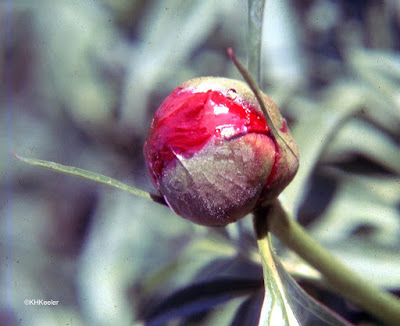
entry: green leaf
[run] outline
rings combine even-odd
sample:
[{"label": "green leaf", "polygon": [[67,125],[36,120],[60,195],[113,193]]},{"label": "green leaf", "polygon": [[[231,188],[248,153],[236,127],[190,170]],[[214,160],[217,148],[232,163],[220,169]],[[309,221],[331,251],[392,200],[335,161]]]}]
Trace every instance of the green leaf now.
[{"label": "green leaf", "polygon": [[242,278],[218,278],[213,280],[198,283],[190,286],[178,291],[170,296],[153,309],[147,316],[146,321],[146,325],[151,326],[162,325],[166,325],[168,321],[178,318],[186,317],[200,313],[204,313],[213,309],[218,305],[228,301],[234,298],[254,293],[262,288],[263,283],[262,279],[258,280]]},{"label": "green leaf", "polygon": [[101,183],[127,192],[133,195],[147,199],[159,203],[165,204],[164,200],[159,196],[128,185],[109,177],[96,173],[82,169],[70,166],[66,166],[61,164],[49,161],[42,160],[23,157],[13,153],[15,157],[21,161],[35,166],[42,167],[58,172],[78,177],[99,183]]},{"label": "green leaf", "polygon": [[324,214],[313,226],[310,233],[319,241],[325,243],[335,243],[340,244],[347,239],[352,237],[352,233],[359,225],[368,225],[375,229],[375,240],[388,245],[396,246],[398,239],[399,226],[398,219],[398,199],[400,195],[399,178],[387,177],[377,177],[357,176],[344,174],[342,175],[331,168],[330,173],[340,178],[340,184],[336,195],[331,201]]},{"label": "green leaf", "polygon": [[373,50],[367,51],[363,49],[361,50],[353,50],[348,52],[348,62],[356,74],[376,91],[377,96],[384,98],[391,104],[393,110],[399,113],[400,109],[399,94],[399,83],[398,83],[400,71],[400,61],[398,56],[388,52]]},{"label": "green leaf", "polygon": [[270,236],[266,236],[258,241],[264,270],[265,286],[265,295],[260,318],[259,326],[298,326],[315,324],[316,325],[345,326],[351,325],[338,315],[309,296],[295,281],[285,270],[280,263],[272,248]]},{"label": "green leaf", "polygon": [[258,325],[261,310],[264,296],[263,292],[252,295],[243,302],[237,310],[235,315],[232,321],[231,326],[244,326],[242,325],[250,326],[254,326]]},{"label": "green leaf", "polygon": [[248,62],[248,68],[250,75],[254,76],[256,81],[260,86],[261,82],[261,43],[263,22],[264,12],[265,0],[248,0]]},{"label": "green leaf", "polygon": [[371,124],[359,119],[353,119],[344,125],[335,136],[333,140],[329,145],[328,151],[323,159],[334,160],[339,159],[349,153],[357,153],[361,154],[391,171],[400,175],[400,150],[399,146],[390,136]]},{"label": "green leaf", "polygon": [[317,105],[310,102],[294,102],[291,110],[298,116],[299,121],[292,129],[292,134],[297,143],[300,154],[300,164],[299,169],[295,178],[289,185],[280,197],[281,202],[293,216],[298,216],[296,214],[304,196],[307,192],[312,171],[320,159],[321,155],[329,144],[332,138],[342,126],[344,122],[356,112],[362,109],[364,101],[364,95],[357,84],[339,81],[325,93],[323,101]]},{"label": "green leaf", "polygon": [[398,289],[400,282],[400,275],[399,271],[400,261],[399,249],[395,246],[385,245],[369,239],[368,238],[364,239],[353,236],[353,237],[332,245],[327,245],[327,249],[341,261],[366,278],[368,278],[374,284],[388,290]]}]

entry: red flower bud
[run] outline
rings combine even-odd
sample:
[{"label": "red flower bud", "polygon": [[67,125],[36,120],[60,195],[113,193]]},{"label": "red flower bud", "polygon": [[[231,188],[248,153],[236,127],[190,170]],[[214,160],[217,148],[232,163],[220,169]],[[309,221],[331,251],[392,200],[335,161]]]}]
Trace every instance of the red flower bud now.
[{"label": "red flower bud", "polygon": [[191,80],[181,85],[165,99],[155,115],[144,148],[145,159],[153,182],[170,207],[179,215],[198,224],[213,226],[222,226],[235,221],[249,213],[258,205],[274,198],[282,191],[293,178],[298,168],[297,148],[283,119],[277,106],[267,96],[263,95],[271,118],[279,133],[278,138],[273,134],[254,95],[248,86],[243,82],[225,78],[205,77]]}]

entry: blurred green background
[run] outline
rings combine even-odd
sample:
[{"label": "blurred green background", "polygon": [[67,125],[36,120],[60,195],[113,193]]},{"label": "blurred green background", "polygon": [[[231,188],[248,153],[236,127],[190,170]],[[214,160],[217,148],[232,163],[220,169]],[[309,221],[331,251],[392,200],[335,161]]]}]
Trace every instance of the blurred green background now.
[{"label": "blurred green background", "polygon": [[[12,150],[23,156],[45,159],[98,172],[146,190],[154,191],[145,167],[142,148],[153,114],[164,98],[184,80],[207,75],[241,78],[225,54],[226,47],[233,47],[238,57],[245,62],[247,50],[247,0],[217,0],[185,1],[181,0],[139,1],[132,0],[60,1],[0,1],[0,173],[1,179],[0,226],[0,325],[140,325],[147,310],[176,289],[189,285],[201,276],[217,273],[210,268],[214,259],[224,257],[226,264],[218,264],[218,273],[224,272],[243,257],[259,265],[250,216],[237,225],[212,229],[194,225],[173,214],[169,209],[100,185],[23,164],[10,155]],[[399,293],[400,287],[400,1],[267,0],[262,48],[263,89],[280,107],[300,148],[301,167],[295,181],[281,196],[281,200],[309,230],[312,235],[345,263],[378,285]],[[283,250],[282,256],[291,273],[320,300],[333,301],[332,307],[357,324],[373,320],[323,290],[317,277],[296,258]],[[182,325],[229,325],[242,299],[238,298],[199,321],[185,321]],[[25,299],[59,300],[58,306],[31,306],[23,304]],[[245,274],[248,267],[240,266]]]}]

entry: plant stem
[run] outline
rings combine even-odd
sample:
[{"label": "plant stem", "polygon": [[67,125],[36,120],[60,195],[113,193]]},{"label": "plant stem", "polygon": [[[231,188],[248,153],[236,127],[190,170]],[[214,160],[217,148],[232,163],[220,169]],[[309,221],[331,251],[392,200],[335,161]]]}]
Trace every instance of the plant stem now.
[{"label": "plant stem", "polygon": [[236,57],[232,48],[228,48],[227,53],[245,80],[255,96],[266,119],[268,125],[273,135],[276,139],[279,138],[286,146],[290,151],[297,161],[298,159],[298,154],[293,151],[292,147],[287,142],[284,137],[282,137],[280,132],[278,128],[274,124],[267,108],[267,105],[263,98],[263,94],[257,83],[245,67]]},{"label": "plant stem", "polygon": [[400,325],[400,300],[395,296],[387,292],[382,291],[344,265],[311,237],[293,218],[289,217],[287,212],[283,208],[277,199],[272,205],[255,212],[255,228],[258,239],[261,239],[267,236],[269,231],[277,237],[286,245],[321,273],[328,284],[338,293],[359,307],[382,321],[388,325]]},{"label": "plant stem", "polygon": [[248,0],[248,69],[250,73],[255,79],[258,84],[261,85],[261,46],[262,32],[263,20],[264,12],[265,0]]}]

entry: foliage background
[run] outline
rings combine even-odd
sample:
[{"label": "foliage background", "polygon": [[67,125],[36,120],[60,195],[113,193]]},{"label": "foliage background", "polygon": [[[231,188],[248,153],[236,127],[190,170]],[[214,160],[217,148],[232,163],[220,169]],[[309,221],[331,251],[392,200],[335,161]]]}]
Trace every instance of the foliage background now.
[{"label": "foliage background", "polygon": [[[108,0],[88,1],[43,1],[1,1],[0,6],[0,129],[1,245],[0,325],[138,325],[155,306],[173,292],[202,280],[218,280],[242,276],[254,286],[238,294],[232,284],[232,299],[222,306],[212,302],[213,295],[202,295],[194,288],[195,308],[202,307],[210,313],[182,320],[183,325],[228,325],[247,315],[247,325],[254,325],[262,296],[261,269],[251,229],[251,217],[223,229],[209,229],[194,225],[176,216],[166,208],[103,186],[21,164],[10,155],[12,149],[22,155],[50,160],[102,173],[147,190],[153,189],[144,164],[142,147],[152,115],[165,97],[180,83],[191,78],[208,75],[241,78],[224,52],[231,45],[242,60],[246,57],[247,2],[243,0],[161,1]],[[318,240],[343,261],[376,284],[399,293],[400,288],[400,6],[398,1],[271,1],[267,2],[262,50],[264,89],[280,106],[300,147],[301,169],[293,184],[286,190],[281,199]],[[280,253],[288,269],[311,294],[356,324],[376,322],[333,294],[321,284],[317,275],[299,260],[282,249]],[[56,307],[24,306],[24,299],[60,300]]]}]

